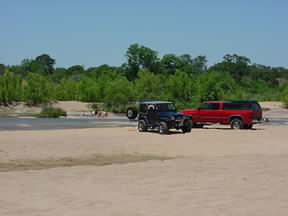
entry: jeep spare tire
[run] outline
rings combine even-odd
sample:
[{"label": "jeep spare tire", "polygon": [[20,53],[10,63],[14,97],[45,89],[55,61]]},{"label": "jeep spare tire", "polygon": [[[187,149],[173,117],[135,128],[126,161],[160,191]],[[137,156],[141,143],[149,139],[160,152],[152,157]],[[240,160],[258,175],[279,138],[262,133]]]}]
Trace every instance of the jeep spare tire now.
[{"label": "jeep spare tire", "polygon": [[137,112],[136,108],[130,107],[128,109],[127,107],[126,115],[128,119],[132,120],[136,118],[137,116]]}]

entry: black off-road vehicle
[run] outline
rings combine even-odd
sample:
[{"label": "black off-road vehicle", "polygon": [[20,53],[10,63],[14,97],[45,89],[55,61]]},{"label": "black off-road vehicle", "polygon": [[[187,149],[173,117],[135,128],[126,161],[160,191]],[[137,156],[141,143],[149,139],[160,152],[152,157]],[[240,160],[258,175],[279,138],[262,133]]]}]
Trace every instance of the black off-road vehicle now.
[{"label": "black off-road vehicle", "polygon": [[133,109],[127,109],[127,116],[130,120],[129,116],[134,118],[138,117],[138,132],[144,132],[150,129],[155,129],[159,130],[160,134],[169,134],[169,130],[172,129],[182,130],[183,133],[191,132],[192,124],[192,116],[176,112],[175,106],[172,102],[164,101],[151,101],[142,101],[138,103],[139,110]]}]

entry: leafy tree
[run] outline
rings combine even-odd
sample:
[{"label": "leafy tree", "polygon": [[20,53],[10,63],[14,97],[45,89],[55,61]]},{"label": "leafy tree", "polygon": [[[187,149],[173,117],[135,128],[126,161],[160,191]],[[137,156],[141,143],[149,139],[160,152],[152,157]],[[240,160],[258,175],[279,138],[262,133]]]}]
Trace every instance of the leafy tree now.
[{"label": "leafy tree", "polygon": [[201,74],[202,72],[206,72],[207,70],[207,61],[208,63],[206,56],[197,56],[196,58],[192,59],[192,73],[195,74]]},{"label": "leafy tree", "polygon": [[255,64],[251,66],[250,67],[250,72],[249,77],[254,80],[262,80],[266,82],[266,86],[268,83],[268,86],[273,87],[278,86],[280,82],[280,77],[281,69],[268,67],[263,65]]},{"label": "leafy tree", "polygon": [[55,94],[57,96],[55,96],[57,100],[65,100],[63,101],[72,100],[78,100],[80,99],[79,92],[79,82],[73,80],[67,79],[63,79],[56,85]]},{"label": "leafy tree", "polygon": [[[49,56],[50,55],[45,54],[38,56],[35,60],[33,59],[24,59],[21,64],[22,70],[23,71],[20,71],[22,75],[27,76],[29,72],[36,73],[45,76],[49,76],[53,74],[54,70],[53,65],[54,67],[55,62],[56,61]],[[19,70],[18,71],[19,73]]]},{"label": "leafy tree", "polygon": [[[104,94],[105,95],[104,102],[109,106],[116,108],[121,111],[126,111],[126,107],[128,103],[135,100],[135,93],[133,89],[133,83],[128,81],[125,77],[119,78],[120,79],[116,79],[108,83],[105,89]],[[112,111],[116,111],[115,109],[113,110],[112,108]]]},{"label": "leafy tree", "polygon": [[74,65],[70,67],[67,69],[67,74],[70,76],[75,76],[79,75],[84,74],[85,70],[83,66],[81,65]]},{"label": "leafy tree", "polygon": [[0,77],[0,104],[6,105],[12,104],[12,102],[16,102],[21,100],[22,96],[22,81],[20,77],[9,71],[7,71],[1,76]]},{"label": "leafy tree", "polygon": [[210,66],[210,71],[213,71],[226,72],[230,73],[236,81],[240,81],[242,77],[249,75],[249,69],[250,59],[244,56],[239,56],[235,54],[232,55],[228,54],[223,57],[224,60],[221,62],[211,67]]},{"label": "leafy tree", "polygon": [[93,78],[98,79],[110,73],[111,69],[110,70],[110,66],[106,65],[102,65],[98,67],[92,67],[87,69],[87,74],[88,76]]},{"label": "leafy tree", "polygon": [[96,81],[88,77],[82,77],[79,83],[79,98],[81,101],[90,102],[96,102],[101,100],[101,88]]},{"label": "leafy tree", "polygon": [[6,68],[4,64],[0,64],[0,75],[3,75],[5,72]]},{"label": "leafy tree", "polygon": [[24,87],[24,98],[26,103],[30,105],[36,105],[48,103],[52,101],[54,97],[54,90],[52,82],[44,77],[38,74],[33,73],[29,73],[26,79],[26,81]]},{"label": "leafy tree", "polygon": [[60,67],[62,68],[56,68],[54,71],[52,78],[55,82],[59,82],[63,79],[66,78],[67,80],[68,76],[67,69],[65,68]]},{"label": "leafy tree", "polygon": [[189,54],[185,54],[180,56],[179,57],[173,54],[167,54],[169,55],[164,55],[162,59],[161,60],[161,64],[167,74],[173,75],[175,74],[177,70],[179,70],[191,75],[198,75],[206,71],[207,71],[207,61],[206,56],[198,56],[193,59]]},{"label": "leafy tree", "polygon": [[234,80],[229,73],[221,72],[213,72],[213,71],[204,74],[198,77],[198,87],[200,99],[200,101],[212,100],[231,99],[231,96],[236,92],[237,88],[237,86]]},{"label": "leafy tree", "polygon": [[140,98],[146,98],[159,99],[163,98],[163,95],[165,95],[165,83],[163,79],[164,78],[159,75],[157,75],[152,73],[146,69],[144,69],[139,72],[139,77],[135,82],[135,89],[137,93],[137,97]]},{"label": "leafy tree", "polygon": [[42,75],[46,75],[45,67],[39,62],[36,61],[32,59],[24,59],[21,64],[22,70],[24,71],[20,72],[25,76],[26,76],[30,73],[32,73],[30,72],[40,74]]},{"label": "leafy tree", "polygon": [[181,71],[177,71],[175,75],[176,76],[169,76],[168,80],[167,81],[167,85],[168,99],[179,102],[185,104],[185,103],[189,103],[193,100],[193,96],[196,96],[196,89],[195,80],[186,73]]},{"label": "leafy tree", "polygon": [[144,46],[140,46],[139,44],[131,44],[126,53],[126,55],[128,62],[127,64],[126,75],[129,80],[135,80],[137,77],[137,75],[140,70],[145,68],[154,73],[157,73],[156,67],[157,69],[159,66],[158,61],[157,52],[151,49]]},{"label": "leafy tree", "polygon": [[88,68],[86,73],[87,75],[88,76],[94,78],[98,80],[105,79],[115,79],[119,77],[120,76],[125,76],[125,72],[122,70],[125,70],[121,67],[112,67],[108,65],[104,64],[105,65],[99,65],[101,66],[97,67]]},{"label": "leafy tree", "polygon": [[14,66],[10,66],[8,67],[9,71],[13,72],[13,73],[18,75],[22,77],[22,78],[27,76],[28,72],[29,71],[26,71],[24,67],[21,65],[12,65]]},{"label": "leafy tree", "polygon": [[165,74],[172,75],[174,75],[175,74],[177,70],[181,69],[184,65],[185,63],[181,58],[176,56],[177,55],[172,54],[168,54],[163,56],[160,62],[165,71]]},{"label": "leafy tree", "polygon": [[206,56],[198,56],[193,59],[190,54],[183,54],[185,55],[181,55],[180,58],[182,61],[182,66],[180,70],[181,70],[189,74],[196,75],[198,75],[202,73],[207,71],[207,61]]},{"label": "leafy tree", "polygon": [[41,65],[43,66],[45,73],[45,75],[52,75],[53,73],[54,68],[53,67],[56,62],[55,61],[55,60],[48,55],[47,54],[43,54],[41,55],[37,57],[36,57],[35,61]]}]

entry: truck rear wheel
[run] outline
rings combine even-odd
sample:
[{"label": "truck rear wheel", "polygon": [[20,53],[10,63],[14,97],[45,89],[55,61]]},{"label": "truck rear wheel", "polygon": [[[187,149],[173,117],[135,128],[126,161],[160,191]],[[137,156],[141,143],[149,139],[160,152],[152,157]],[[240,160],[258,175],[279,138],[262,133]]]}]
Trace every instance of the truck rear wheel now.
[{"label": "truck rear wheel", "polygon": [[230,125],[232,129],[243,129],[244,125],[243,126],[243,121],[242,120],[238,118],[235,118],[231,120]]}]

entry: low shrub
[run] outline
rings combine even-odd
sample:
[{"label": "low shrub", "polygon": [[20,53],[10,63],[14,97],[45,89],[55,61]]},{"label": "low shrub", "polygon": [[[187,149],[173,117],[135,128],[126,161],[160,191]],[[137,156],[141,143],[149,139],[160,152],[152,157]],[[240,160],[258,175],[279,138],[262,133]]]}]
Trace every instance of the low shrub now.
[{"label": "low shrub", "polygon": [[58,118],[62,116],[67,116],[66,110],[65,112],[63,109],[59,108],[49,107],[45,107],[47,108],[43,108],[38,116],[38,117],[43,118]]},{"label": "low shrub", "polygon": [[95,111],[99,110],[99,105],[94,103],[90,105],[89,108],[93,110],[94,111]]}]

